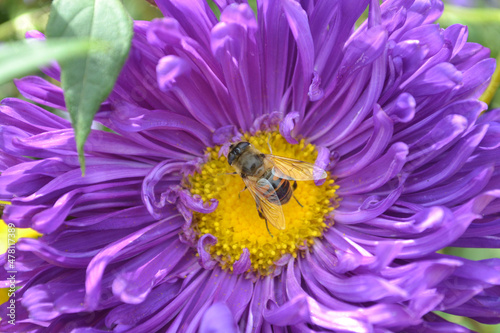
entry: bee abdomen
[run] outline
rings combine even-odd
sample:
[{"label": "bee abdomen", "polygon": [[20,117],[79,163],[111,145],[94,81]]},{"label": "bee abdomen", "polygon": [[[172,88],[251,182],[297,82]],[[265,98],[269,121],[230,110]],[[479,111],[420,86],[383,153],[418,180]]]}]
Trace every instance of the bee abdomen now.
[{"label": "bee abdomen", "polygon": [[291,198],[293,194],[293,190],[291,186],[289,181],[284,179],[281,179],[280,185],[276,190],[276,192],[281,204],[285,204],[288,203]]},{"label": "bee abdomen", "polygon": [[[285,204],[291,199],[293,192],[293,190],[291,186],[289,181],[285,179],[276,177],[271,178],[273,179],[269,179],[269,181],[273,187],[274,192],[275,192],[278,199],[279,199],[279,203],[284,204]],[[278,204],[278,202],[273,202],[272,198],[269,198],[270,202],[272,202],[276,204]]]}]

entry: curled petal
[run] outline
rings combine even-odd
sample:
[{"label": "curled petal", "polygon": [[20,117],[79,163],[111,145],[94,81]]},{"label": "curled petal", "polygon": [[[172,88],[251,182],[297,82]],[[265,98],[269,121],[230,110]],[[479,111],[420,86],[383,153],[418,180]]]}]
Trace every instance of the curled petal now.
[{"label": "curled petal", "polygon": [[411,94],[407,93],[403,93],[399,95],[395,103],[392,107],[387,110],[387,114],[396,122],[401,122],[406,123],[412,120],[415,114],[416,103],[414,98]]},{"label": "curled petal", "polygon": [[318,73],[316,72],[317,71],[313,72],[313,80],[310,86],[309,85],[309,90],[308,94],[309,98],[312,102],[320,100],[324,95],[324,91],[320,87],[321,83],[321,79]]},{"label": "curled petal", "polygon": [[244,248],[242,253],[240,257],[233,265],[233,273],[236,274],[241,274],[245,272],[249,269],[251,268],[250,253],[248,249],[249,248]]},{"label": "curled petal", "polygon": [[237,129],[234,125],[227,125],[222,127],[221,127],[214,131],[212,139],[215,144],[221,145],[225,144],[229,142],[234,142],[240,135],[240,134]]},{"label": "curled petal", "polygon": [[158,80],[158,84],[160,88],[164,91],[169,91],[174,86],[176,81],[178,77],[188,74],[190,71],[190,67],[188,63],[184,60],[182,58],[171,55],[170,56],[166,56],[161,59],[160,60],[157,67]]},{"label": "curled petal", "polygon": [[292,132],[295,126],[296,121],[299,117],[299,113],[295,111],[288,113],[285,117],[280,123],[279,129],[281,134],[287,141],[288,142],[292,144],[296,144],[299,142],[292,136]]},{"label": "curled petal", "polygon": [[259,131],[271,131],[276,129],[283,117],[282,113],[278,111],[272,111],[274,112],[257,117],[254,121],[252,126],[250,130],[254,134]]},{"label": "curled petal", "polygon": [[201,196],[197,195],[192,196],[189,191],[185,190],[181,190],[179,193],[179,197],[186,207],[192,210],[200,213],[207,214],[212,212],[216,209],[218,205],[218,201],[215,199],[210,199],[209,203],[205,203],[201,198]]},{"label": "curled petal", "polygon": [[154,167],[144,179],[142,185],[142,200],[144,204],[153,217],[157,219],[164,217],[167,203],[174,203],[175,192],[169,191],[160,194],[160,198],[157,199],[158,194],[155,188],[161,182],[163,177],[167,175],[171,176],[180,171],[184,163],[180,162],[174,162],[170,160],[165,160]]},{"label": "curled petal", "polygon": [[205,269],[210,270],[214,268],[217,264],[217,261],[213,260],[211,254],[206,250],[211,246],[217,243],[217,238],[210,234],[204,234],[198,241],[197,249],[200,257],[200,263]]}]

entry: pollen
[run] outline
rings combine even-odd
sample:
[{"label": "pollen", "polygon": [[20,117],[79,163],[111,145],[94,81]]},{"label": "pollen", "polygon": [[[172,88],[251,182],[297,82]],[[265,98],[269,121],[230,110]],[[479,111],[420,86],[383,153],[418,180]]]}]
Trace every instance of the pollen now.
[{"label": "pollen", "polygon": [[[300,251],[307,251],[317,237],[321,237],[325,230],[333,225],[333,210],[338,206],[336,193],[337,187],[330,175],[322,185],[318,186],[312,181],[298,181],[294,195],[297,200],[292,199],[282,206],[286,223],[285,229],[280,230],[269,224],[271,235],[266,228],[265,220],[260,217],[256,208],[256,203],[248,189],[244,191],[245,185],[240,175],[232,175],[234,169],[228,164],[227,159],[220,151],[221,147],[209,147],[207,151],[208,159],[199,172],[188,177],[187,185],[193,195],[198,194],[205,202],[215,198],[219,203],[217,209],[209,214],[195,213],[192,226],[198,238],[209,233],[217,238],[217,243],[209,248],[209,252],[222,268],[231,271],[235,262],[239,259],[245,248],[249,250],[251,265],[250,271],[262,275],[271,274],[276,267],[275,262],[288,253],[296,258]],[[281,156],[314,163],[318,154],[315,146],[302,140],[296,145],[289,144],[278,132],[271,133],[258,133],[254,136],[245,134],[243,139],[265,154],[269,154],[268,141],[271,147],[273,155]]]}]

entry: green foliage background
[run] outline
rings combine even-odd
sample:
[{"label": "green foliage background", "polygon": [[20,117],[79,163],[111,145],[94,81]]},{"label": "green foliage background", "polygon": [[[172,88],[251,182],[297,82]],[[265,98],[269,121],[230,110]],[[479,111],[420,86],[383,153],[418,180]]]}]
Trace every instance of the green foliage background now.
[{"label": "green foliage background", "polygon": [[[500,0],[469,0],[468,3],[475,6],[467,8],[455,6],[458,0],[445,0],[445,11],[439,22],[443,28],[458,23],[469,26],[469,41],[477,42],[490,48],[492,57],[500,59],[500,8],[492,8],[491,3],[499,2],[496,7],[500,7]],[[51,4],[51,0],[0,0],[0,45],[5,42],[24,39],[25,31],[34,30],[45,31]],[[162,16],[158,9],[143,0],[123,0],[124,5],[134,20],[149,20]],[[460,256],[474,260],[500,257],[500,250],[447,248],[441,252]],[[438,313],[449,320],[460,323],[477,332],[484,333],[500,332],[500,325],[482,325],[470,319]],[[0,84],[0,99],[7,97],[17,97],[22,98],[12,82]],[[489,105],[491,109],[500,107],[500,93],[495,93]],[[34,74],[44,76],[40,71],[32,73]],[[250,1],[253,8],[255,8],[255,1]],[[59,84],[50,78],[44,77],[54,83]],[[213,3],[209,0],[214,9]]]}]

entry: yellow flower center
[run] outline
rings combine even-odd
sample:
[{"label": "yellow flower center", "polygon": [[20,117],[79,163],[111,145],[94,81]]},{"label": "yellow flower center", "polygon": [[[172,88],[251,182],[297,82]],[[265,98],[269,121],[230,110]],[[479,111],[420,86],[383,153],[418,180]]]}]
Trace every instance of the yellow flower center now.
[{"label": "yellow flower center", "polygon": [[[331,213],[337,204],[336,190],[338,186],[334,185],[334,180],[328,177],[322,186],[316,186],[313,181],[298,181],[294,195],[303,208],[293,198],[282,206],[287,227],[283,230],[279,230],[268,224],[273,237],[268,232],[264,221],[258,214],[255,201],[248,190],[241,192],[246,186],[239,175],[228,175],[235,170],[228,164],[226,156],[219,156],[220,147],[207,148],[209,159],[203,166],[200,173],[196,173],[188,178],[191,194],[200,195],[203,200],[217,199],[219,203],[217,209],[210,214],[194,213],[193,227],[199,237],[209,233],[217,238],[217,243],[210,248],[210,253],[220,264],[222,268],[232,270],[234,264],[240,257],[245,248],[249,249],[252,270],[264,275],[272,272],[275,268],[274,263],[287,253],[295,257],[300,249],[305,249],[312,245],[315,237],[320,237],[325,230],[333,224]],[[279,133],[260,133],[255,136],[245,135],[243,141],[247,141],[263,153],[270,154],[267,143],[269,139],[274,155],[292,158],[313,163],[318,155],[314,146],[303,141],[296,145],[289,144]]]}]

